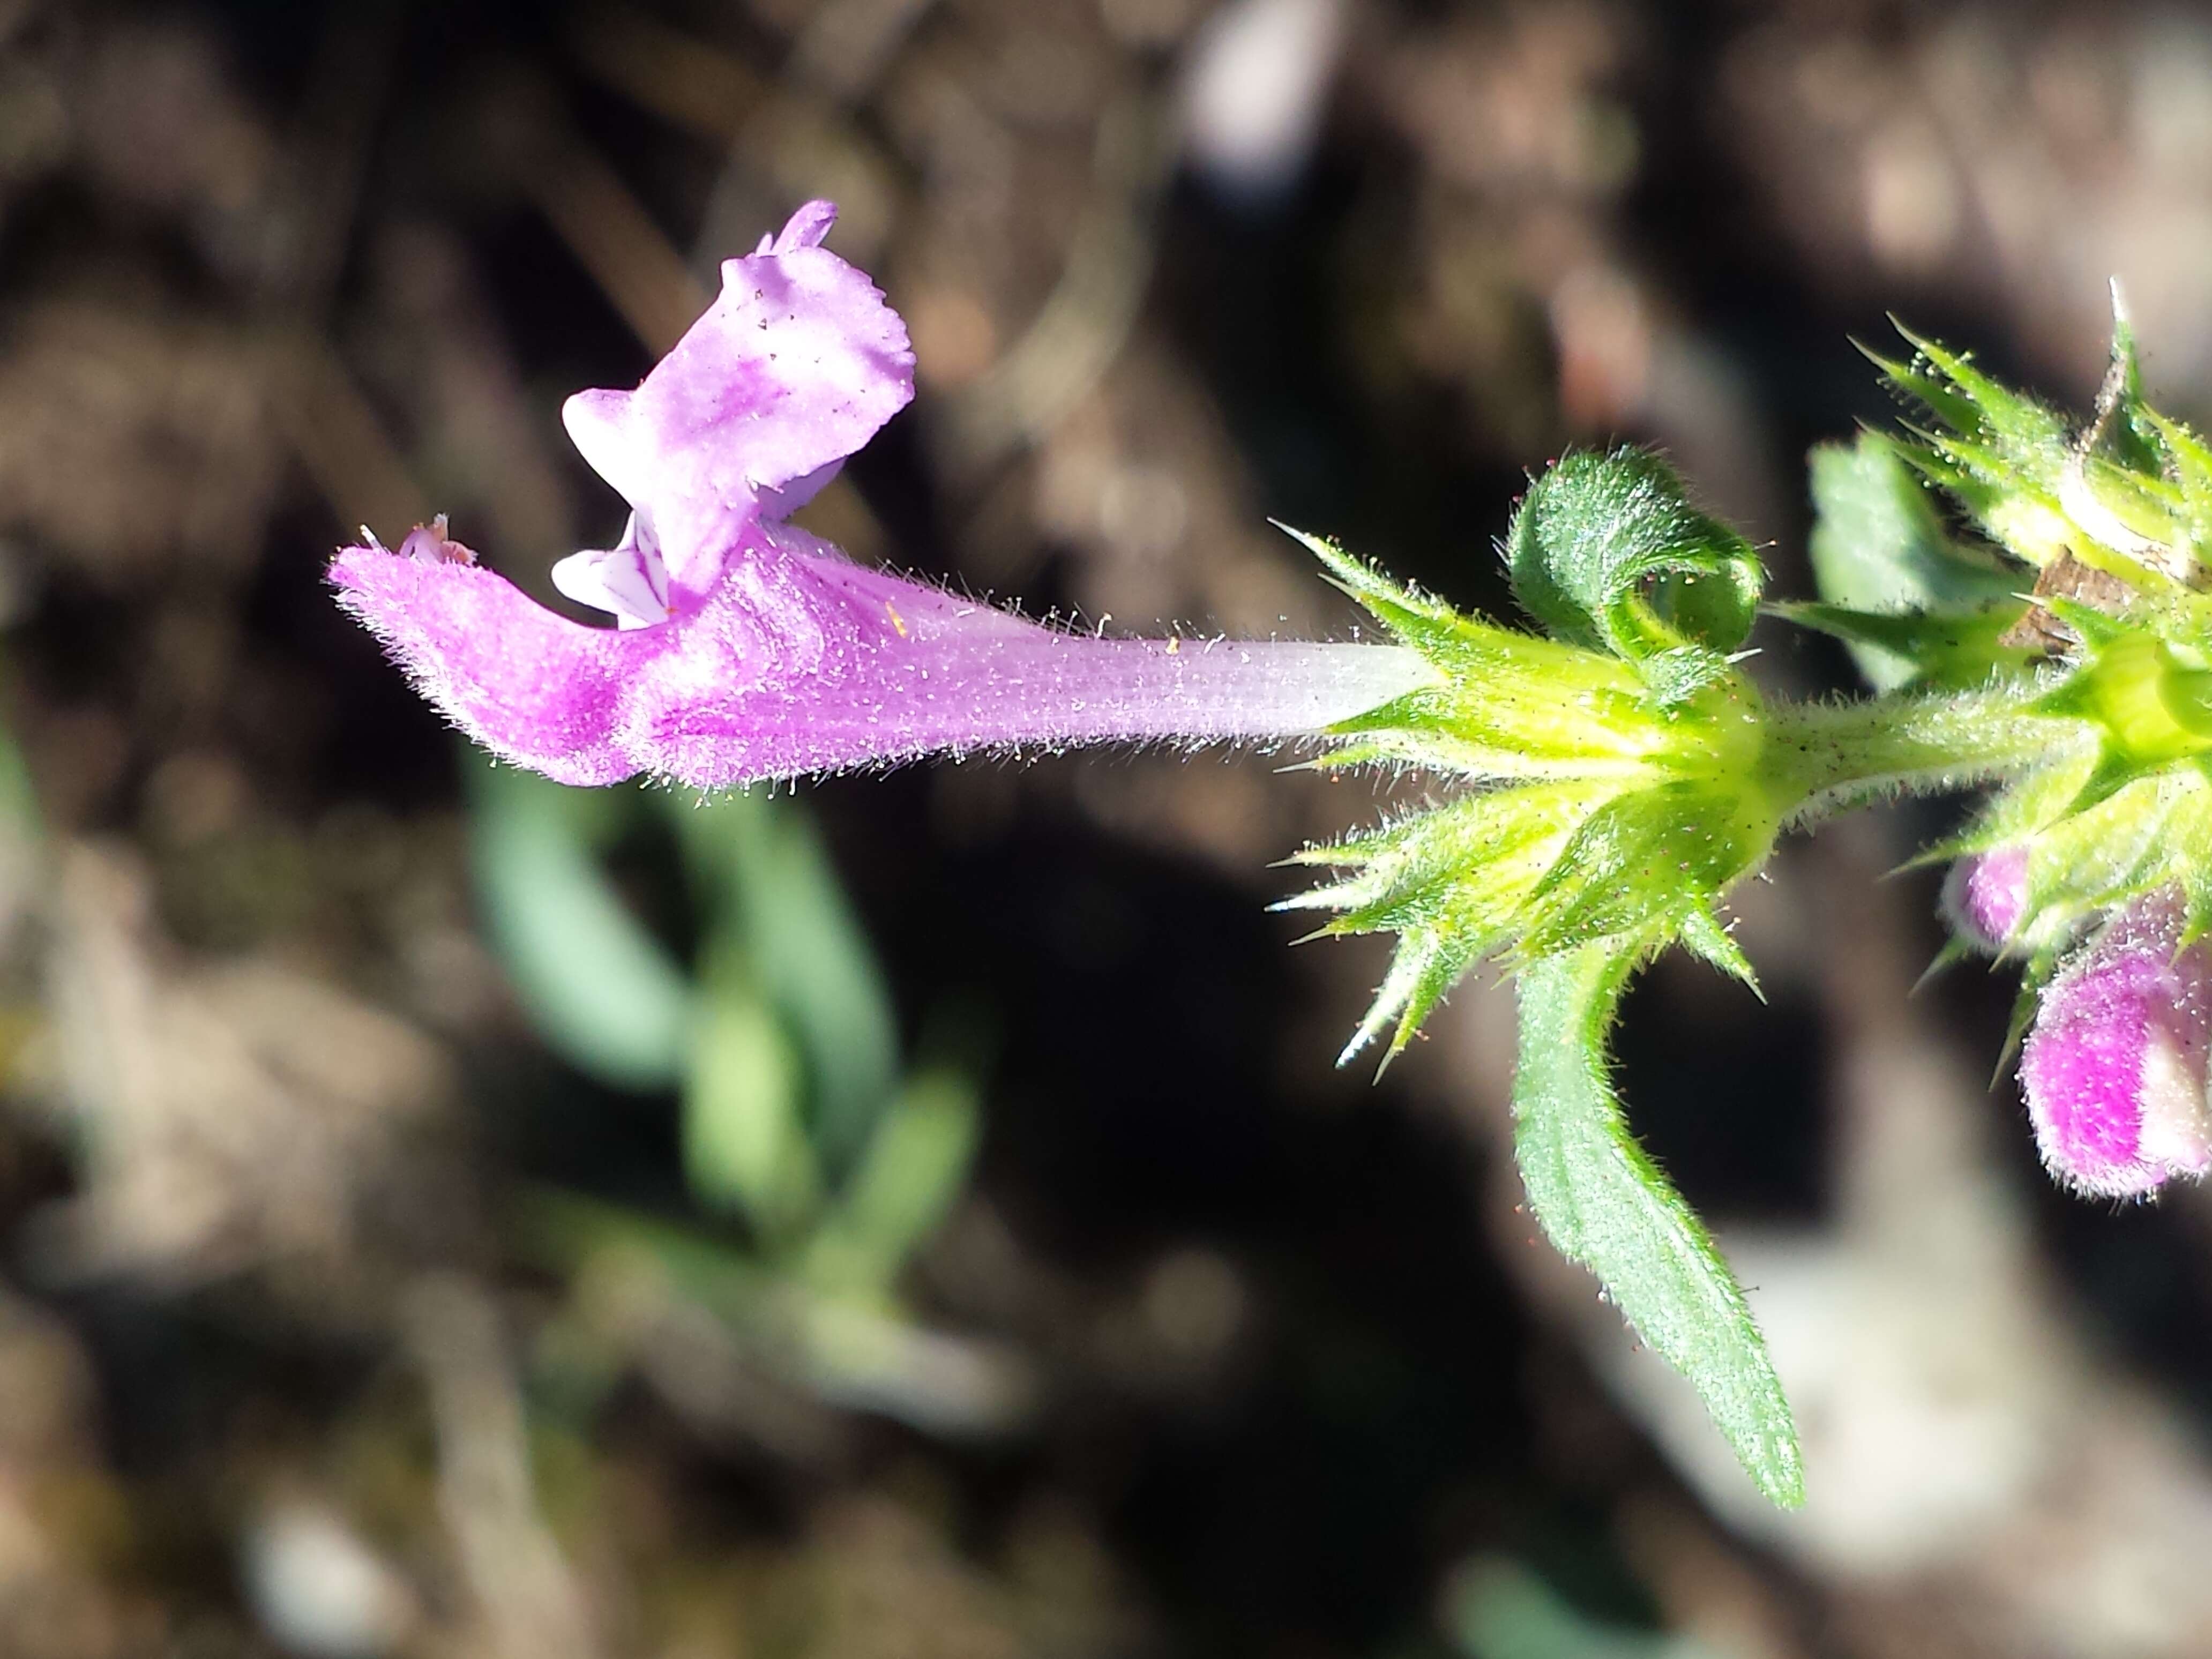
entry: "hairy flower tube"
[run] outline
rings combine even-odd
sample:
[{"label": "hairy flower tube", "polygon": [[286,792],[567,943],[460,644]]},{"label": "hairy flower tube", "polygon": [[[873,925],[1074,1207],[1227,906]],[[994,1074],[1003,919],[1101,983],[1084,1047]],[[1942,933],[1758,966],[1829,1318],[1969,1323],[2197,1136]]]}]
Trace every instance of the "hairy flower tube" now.
[{"label": "hairy flower tube", "polygon": [[913,358],[903,323],[866,276],[821,246],[835,209],[812,202],[750,256],[726,262],[719,298],[635,390],[581,392],[565,405],[564,421],[580,453],[632,507],[627,531],[614,549],[579,552],[555,568],[554,582],[569,598],[613,614],[617,628],[587,628],[541,607],[439,530],[416,532],[395,553],[370,538],[337,554],[329,571],[341,603],[372,630],[439,711],[496,756],[570,784],[605,784],[640,773],[708,788],[951,752],[1113,740],[1272,739],[1313,732],[1412,691],[1433,678],[1413,652],[1383,645],[1091,637],[1054,629],[932,586],[856,566],[837,549],[786,522],[912,395]]},{"label": "hairy flower tube", "polygon": [[2212,1041],[2212,951],[2202,941],[2185,943],[2180,896],[2168,890],[2136,900],[2114,913],[2045,987],[2021,1056],[2020,1076],[2043,1162],[2058,1181],[2086,1194],[2117,1198],[2145,1196],[2176,1176],[2201,1176],[2212,1167],[2212,1115],[2206,1100],[2208,1041]]}]

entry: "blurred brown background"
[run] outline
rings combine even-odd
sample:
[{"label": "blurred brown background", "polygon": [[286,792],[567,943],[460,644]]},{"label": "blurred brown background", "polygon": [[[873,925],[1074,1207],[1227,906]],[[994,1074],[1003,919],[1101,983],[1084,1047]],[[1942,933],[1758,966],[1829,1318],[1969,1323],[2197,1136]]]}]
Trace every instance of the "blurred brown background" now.
[{"label": "blurred brown background", "polygon": [[[1267,517],[1324,532],[1467,604],[1506,607],[1491,546],[1525,471],[1573,442],[1654,441],[1769,551],[1778,592],[1802,594],[1805,447],[1893,415],[1850,341],[1885,342],[1889,311],[2075,406],[2094,388],[2118,273],[2167,407],[2212,414],[2212,21],[2182,5],[1394,0],[579,0],[579,4],[0,2],[0,1653],[28,1656],[2184,1656],[2212,1652],[2212,1208],[2199,1192],[2114,1212],[2042,1182],[2008,1080],[1988,1089],[2011,987],[1969,969],[1907,995],[1938,944],[1927,877],[1881,877],[1949,821],[1939,808],[1864,817],[1790,849],[1738,906],[1769,1006],[1692,963],[1662,963],[1633,996],[1620,1047],[1638,1121],[1737,1258],[1801,1413],[1814,1498],[1796,1517],[1762,1509],[1680,1389],[1531,1235],[1500,1151],[1510,1006],[1479,974],[1380,1085],[1330,1066],[1384,959],[1370,943],[1288,948],[1284,853],[1378,811],[1394,787],[1279,773],[1266,757],[1102,756],[919,769],[701,808],[627,789],[580,800],[485,773],[327,600],[320,562],[364,521],[392,541],[431,512],[541,598],[551,561],[617,528],[620,506],[565,445],[561,398],[635,380],[705,302],[716,266],[815,194],[843,205],[831,246],[875,275],[913,326],[921,394],[808,515],[854,552],[1102,624],[1344,636],[1355,622]],[[1849,685],[1838,654],[1777,630],[1759,672],[1806,696]]]}]

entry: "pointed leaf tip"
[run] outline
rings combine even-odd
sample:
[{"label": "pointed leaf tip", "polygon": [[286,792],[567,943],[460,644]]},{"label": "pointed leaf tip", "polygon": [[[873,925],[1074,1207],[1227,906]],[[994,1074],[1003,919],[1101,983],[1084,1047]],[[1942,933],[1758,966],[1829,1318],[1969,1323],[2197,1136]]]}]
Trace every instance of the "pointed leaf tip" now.
[{"label": "pointed leaf tip", "polygon": [[1754,1483],[1778,1506],[1796,1507],[1804,1498],[1802,1458],[1790,1409],[1746,1298],[1705,1228],[1632,1133],[1606,1073],[1605,1040],[1634,962],[1613,940],[1601,940],[1569,952],[1531,960],[1520,975],[1521,1034],[1514,1094],[1516,1154],[1531,1209],[1557,1249],[1595,1273],[1621,1313],[1646,1344],[1688,1377]]}]

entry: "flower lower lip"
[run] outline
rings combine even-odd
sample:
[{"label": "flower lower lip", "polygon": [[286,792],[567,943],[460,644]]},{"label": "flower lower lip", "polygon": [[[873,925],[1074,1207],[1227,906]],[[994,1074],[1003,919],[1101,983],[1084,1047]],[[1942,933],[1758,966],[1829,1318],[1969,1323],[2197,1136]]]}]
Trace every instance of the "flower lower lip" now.
[{"label": "flower lower lip", "polygon": [[2183,913],[2178,895],[2164,891],[2131,902],[2117,911],[2045,987],[2021,1056],[2021,1084],[2044,1160],[2057,1178],[2087,1193],[2118,1198],[2146,1194],[2174,1176],[2200,1175],[2212,1166],[2212,1114],[2207,1108],[2208,1009],[2212,1009],[2212,954],[2202,943],[2183,946]]}]

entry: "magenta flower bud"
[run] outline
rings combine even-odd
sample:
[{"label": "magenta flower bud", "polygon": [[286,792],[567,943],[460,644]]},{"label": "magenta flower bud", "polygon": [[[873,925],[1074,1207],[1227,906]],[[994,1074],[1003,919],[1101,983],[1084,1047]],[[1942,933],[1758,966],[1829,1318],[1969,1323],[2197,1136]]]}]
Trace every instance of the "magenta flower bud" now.
[{"label": "magenta flower bud", "polygon": [[2212,1116],[2206,1102],[2208,1035],[2212,1035],[2212,955],[2201,942],[2182,946],[2183,911],[2176,896],[2161,892],[2120,908],[2045,988],[2022,1054],[2020,1075],[2044,1164],[2062,1183],[2086,1194],[2119,1198],[2145,1195],[2174,1176],[2202,1176],[2212,1165]]},{"label": "magenta flower bud", "polygon": [[1983,954],[1996,955],[2004,951],[2024,917],[2027,891],[2028,850],[2025,845],[2013,845],[1960,859],[1952,865],[1944,884],[1941,902],[1942,913],[1956,936],[1965,944]]},{"label": "magenta flower bud", "polygon": [[720,296],[634,391],[585,391],[568,401],[563,418],[577,448],[634,509],[617,546],[563,558],[552,580],[567,597],[611,613],[617,628],[586,628],[540,607],[435,526],[415,532],[395,553],[374,540],[339,550],[329,570],[341,603],[374,633],[434,707],[495,755],[572,784],[606,784],[641,772],[707,788],[949,752],[1115,740],[1279,738],[1322,731],[1431,682],[1432,673],[1414,653],[1390,646],[1096,637],[1051,629],[938,587],[854,565],[839,550],[783,522],[913,396],[913,359],[904,324],[865,276],[819,246],[836,214],[811,203],[752,255],[725,263]]}]

